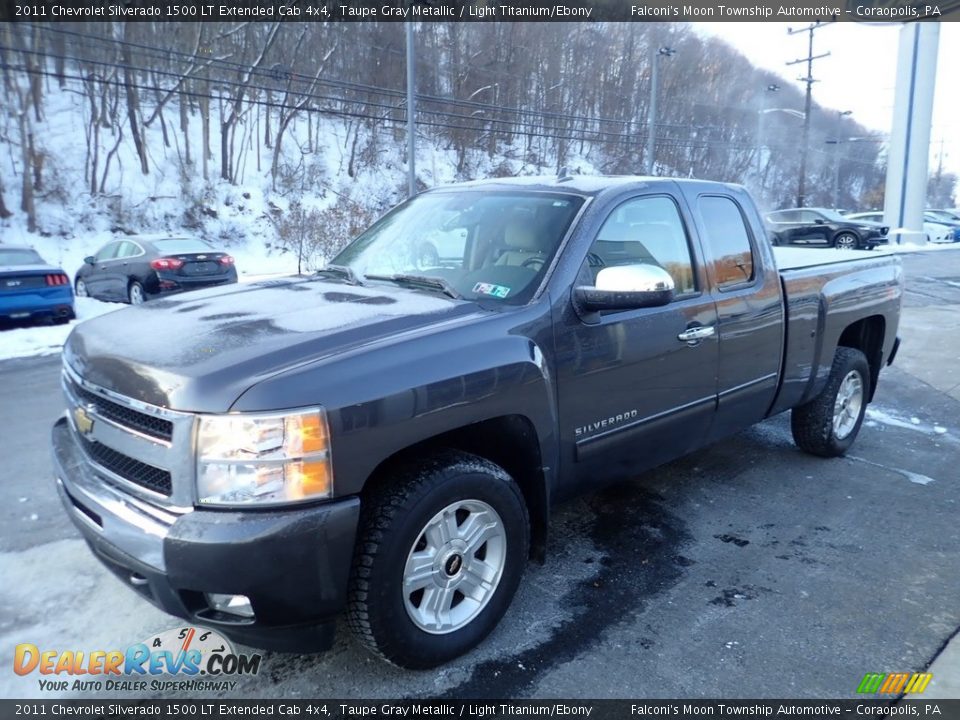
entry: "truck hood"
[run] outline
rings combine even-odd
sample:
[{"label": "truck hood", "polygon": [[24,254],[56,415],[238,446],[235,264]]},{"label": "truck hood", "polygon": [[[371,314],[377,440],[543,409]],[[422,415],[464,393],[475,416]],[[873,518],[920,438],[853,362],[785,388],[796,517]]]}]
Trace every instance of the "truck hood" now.
[{"label": "truck hood", "polygon": [[[72,331],[64,347],[64,361],[82,378],[101,387],[147,403],[183,411],[224,412],[252,385],[279,372],[373,343],[408,336],[411,332],[483,311],[474,303],[420,291],[385,285],[362,287],[319,279],[289,278],[201,291],[147,303],[82,322]],[[304,393],[304,404],[316,403],[317,397]]]}]

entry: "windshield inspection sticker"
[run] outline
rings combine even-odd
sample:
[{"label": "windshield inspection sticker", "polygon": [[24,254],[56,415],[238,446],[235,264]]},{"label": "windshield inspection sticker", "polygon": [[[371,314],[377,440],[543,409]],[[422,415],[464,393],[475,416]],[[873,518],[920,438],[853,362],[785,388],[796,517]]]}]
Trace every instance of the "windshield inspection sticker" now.
[{"label": "windshield inspection sticker", "polygon": [[488,283],[477,282],[473,288],[473,292],[479,294],[486,295],[503,299],[509,295],[511,288]]}]

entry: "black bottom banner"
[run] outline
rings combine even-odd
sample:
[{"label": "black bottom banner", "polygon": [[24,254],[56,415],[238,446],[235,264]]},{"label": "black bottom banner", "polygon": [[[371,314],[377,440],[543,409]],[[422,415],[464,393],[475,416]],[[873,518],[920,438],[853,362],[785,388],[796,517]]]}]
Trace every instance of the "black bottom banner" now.
[{"label": "black bottom banner", "polygon": [[131,717],[184,718],[273,717],[344,720],[366,718],[386,719],[443,718],[516,718],[529,717],[609,719],[644,718],[935,718],[945,720],[960,720],[960,700],[838,700],[490,700],[475,701],[391,700],[177,700],[0,700],[0,719],[35,717],[127,718]]}]

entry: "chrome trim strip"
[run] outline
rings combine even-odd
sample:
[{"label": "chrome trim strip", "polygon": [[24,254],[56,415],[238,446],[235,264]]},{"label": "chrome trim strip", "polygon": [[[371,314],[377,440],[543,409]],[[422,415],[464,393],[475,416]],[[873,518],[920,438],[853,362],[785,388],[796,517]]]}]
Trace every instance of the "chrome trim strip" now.
[{"label": "chrome trim strip", "polygon": [[595,442],[626,431],[634,429],[642,425],[657,421],[672,415],[683,412],[708,403],[717,403],[717,396],[711,395],[659,413],[639,419],[627,424],[612,428],[576,441],[575,445],[578,450]]},{"label": "chrome trim strip", "polygon": [[131,398],[93,384],[79,376],[68,363],[64,362],[63,369],[75,383],[85,389],[138,411],[173,421],[194,416],[193,414],[180,412]]},{"label": "chrome trim strip", "polygon": [[104,417],[100,413],[91,412],[95,419],[91,438],[111,449],[138,461],[169,472],[171,476],[171,492],[169,496],[155,491],[119,476],[94,461],[80,442],[80,448],[87,462],[108,481],[160,511],[165,510],[181,514],[192,510],[196,502],[194,448],[194,436],[198,415],[171,410],[133,399],[100,387],[83,379],[65,361],[61,384],[69,407],[66,414],[71,431],[80,437],[72,412],[75,407],[89,407],[90,403],[82,400],[72,391],[71,382],[95,395],[130,409],[169,421],[172,425],[171,440],[167,441],[147,435],[136,429]]},{"label": "chrome trim strip", "polygon": [[719,397],[722,398],[731,394],[742,391],[754,385],[766,382],[771,379],[775,380],[778,376],[778,372],[773,372],[758,378],[749,381],[728,389],[724,390],[719,393]]}]

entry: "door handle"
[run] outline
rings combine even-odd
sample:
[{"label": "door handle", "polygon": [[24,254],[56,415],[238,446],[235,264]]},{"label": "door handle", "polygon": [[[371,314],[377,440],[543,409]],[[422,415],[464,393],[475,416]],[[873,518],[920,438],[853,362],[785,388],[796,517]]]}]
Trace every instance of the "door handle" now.
[{"label": "door handle", "polygon": [[714,326],[697,326],[688,329],[678,335],[678,340],[685,342],[697,342],[703,339],[714,336],[716,331]]}]

